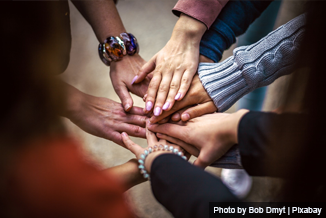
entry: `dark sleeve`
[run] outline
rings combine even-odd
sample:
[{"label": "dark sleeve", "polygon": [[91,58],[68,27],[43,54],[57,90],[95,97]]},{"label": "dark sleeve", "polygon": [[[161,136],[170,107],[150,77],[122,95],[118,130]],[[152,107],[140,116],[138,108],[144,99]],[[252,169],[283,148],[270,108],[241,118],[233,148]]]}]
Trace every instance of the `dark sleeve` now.
[{"label": "dark sleeve", "polygon": [[223,52],[231,46],[236,41],[236,37],[244,33],[248,28],[250,24],[254,22],[255,19],[259,17],[264,10],[268,7],[271,2],[266,0],[264,1],[251,1],[233,0],[228,2],[210,28],[206,32],[202,38],[200,45],[200,54],[201,54],[209,58],[215,62],[217,62],[221,59]]},{"label": "dark sleeve", "polygon": [[174,217],[201,217],[209,217],[209,202],[230,202],[239,201],[236,197],[232,195],[228,188],[216,177],[193,165],[174,154],[165,154],[156,158],[153,163],[151,169],[151,184],[153,193],[156,199],[173,214]]},{"label": "dark sleeve", "polygon": [[306,124],[308,120],[308,115],[291,113],[280,114],[260,112],[248,112],[240,121],[238,129],[238,139],[242,165],[249,174],[253,176],[267,176],[287,178],[287,173],[291,168],[291,163],[295,162],[293,158],[295,158],[299,148],[295,146],[300,144],[300,137],[299,136],[306,133]]}]

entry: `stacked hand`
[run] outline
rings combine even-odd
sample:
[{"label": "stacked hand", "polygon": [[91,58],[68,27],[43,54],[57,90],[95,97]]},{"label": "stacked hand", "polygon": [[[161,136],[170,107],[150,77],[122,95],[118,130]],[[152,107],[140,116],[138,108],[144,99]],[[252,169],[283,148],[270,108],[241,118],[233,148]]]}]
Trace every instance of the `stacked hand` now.
[{"label": "stacked hand", "polygon": [[146,63],[137,53],[133,56],[125,56],[121,61],[117,62],[112,62],[110,68],[110,75],[112,82],[114,88],[121,101],[125,111],[130,111],[133,105],[133,101],[130,95],[129,91],[133,93],[138,96],[143,97],[147,91],[149,83],[152,77],[152,74],[148,74],[142,81],[136,84],[132,84],[132,80],[139,71],[142,66]]},{"label": "stacked hand", "polygon": [[234,114],[220,113],[210,114],[195,118],[187,122],[170,123],[162,124],[156,124],[148,125],[148,129],[154,132],[156,132],[158,137],[179,145],[191,154],[199,158],[195,161],[195,165],[205,168],[207,166],[211,164],[225,154],[232,146],[238,142],[237,133],[238,125],[242,116],[248,112],[248,110],[240,110]]},{"label": "stacked hand", "polygon": [[84,93],[65,83],[63,83],[68,93],[67,104],[66,110],[62,112],[62,115],[68,118],[79,127],[90,134],[110,140],[120,145],[124,145],[122,141],[120,133],[125,132],[133,136],[145,138],[145,133],[146,117],[142,108],[136,107],[132,107],[129,112],[125,112],[121,104],[106,98],[95,97]]},{"label": "stacked hand", "polygon": [[[155,134],[147,129],[146,130],[146,135],[148,147],[146,148],[143,148],[137,144],[136,144],[129,138],[127,133],[122,133],[121,136],[124,143],[127,148],[133,153],[134,153],[138,160],[140,157],[142,155],[147,148],[161,145],[165,145],[172,146],[180,151],[184,153],[184,149],[177,145],[169,142],[164,139],[158,139]],[[154,159],[158,156],[165,153],[170,153],[172,152],[164,151],[158,151],[151,153],[146,159],[145,163],[145,167],[148,172],[150,172],[151,166]],[[189,159],[189,154],[185,154]]]},{"label": "stacked hand", "polygon": [[147,74],[153,72],[153,77],[149,85],[146,98],[145,111],[149,112],[153,110],[155,116],[160,116],[163,110],[167,111],[171,109],[177,99],[178,102],[184,98],[190,86],[197,69],[199,60],[199,44],[202,36],[206,30],[206,26],[202,23],[185,15],[181,15],[173,31],[171,38],[163,49],[156,54],[151,60],[142,67],[139,74],[135,78],[135,83],[141,82]]}]

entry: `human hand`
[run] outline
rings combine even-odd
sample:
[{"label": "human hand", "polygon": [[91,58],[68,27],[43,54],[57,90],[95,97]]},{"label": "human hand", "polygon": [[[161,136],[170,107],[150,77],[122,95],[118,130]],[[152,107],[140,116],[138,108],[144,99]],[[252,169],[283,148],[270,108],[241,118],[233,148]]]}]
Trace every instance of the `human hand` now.
[{"label": "human hand", "polygon": [[[183,121],[187,121],[193,118],[200,116],[204,114],[212,113],[217,111],[217,109],[213,102],[203,87],[198,75],[195,75],[188,92],[185,96],[181,101],[175,103],[174,107],[171,110],[163,112],[160,116],[156,117],[156,116],[151,117],[150,122],[152,123],[156,123],[162,120],[172,114],[180,110],[183,110],[177,114],[172,116],[172,119],[176,121],[181,118]],[[179,118],[177,119],[177,115]]]},{"label": "human hand", "polygon": [[117,62],[111,62],[110,69],[110,75],[112,82],[114,88],[122,103],[123,107],[125,111],[130,111],[133,105],[133,101],[130,95],[129,91],[138,96],[143,97],[148,89],[149,83],[152,77],[152,74],[148,74],[142,81],[136,84],[132,84],[132,80],[139,71],[141,67],[145,64],[145,60],[142,59],[140,55],[136,54],[132,56],[124,56],[122,60]]},{"label": "human hand", "polygon": [[66,110],[61,114],[68,118],[83,130],[93,135],[110,140],[120,145],[124,146],[120,133],[125,132],[133,136],[145,138],[146,132],[145,134],[146,117],[142,108],[134,107],[127,113],[124,110],[121,104],[106,98],[90,96],[67,84],[65,84],[67,91],[67,101]]},{"label": "human hand", "polygon": [[[238,133],[238,125],[243,115],[249,111],[243,109],[233,114],[221,113],[210,114],[195,118],[187,122],[180,122],[175,124],[171,123],[161,124],[156,124],[148,125],[147,128],[152,131],[157,133],[157,137],[177,143],[182,146],[187,146],[183,149],[187,150],[188,145],[191,145],[198,149],[199,153],[198,158],[194,164],[204,168],[220,158],[234,145],[238,143],[237,135]],[[185,143],[180,143],[180,141],[176,141],[175,139],[183,141]]]},{"label": "human hand", "polygon": [[158,116],[162,113],[162,109],[166,111],[171,109],[176,100],[181,100],[187,92],[198,67],[199,57],[199,49],[200,39],[206,30],[206,26],[202,23],[185,15],[181,15],[173,31],[171,38],[166,45],[143,66],[136,78],[135,83],[142,81],[147,74],[153,71],[153,77],[148,88],[145,108],[147,113],[153,109],[154,109],[154,115]]},{"label": "human hand", "polygon": [[[137,144],[132,141],[126,133],[122,133],[121,135],[124,143],[127,148],[133,153],[134,153],[137,159],[140,159],[140,156],[144,153],[145,149],[148,149],[149,147],[154,148],[154,146],[160,147],[161,146],[168,145],[169,147],[172,146],[177,149],[183,153],[184,153],[184,149],[183,149],[179,146],[175,144],[170,143],[163,139],[157,139],[156,135],[152,132],[147,129],[146,130],[146,135],[148,147],[147,148],[143,148]],[[165,153],[172,153],[169,151],[163,151],[163,148],[159,151],[153,152],[149,154],[146,158],[144,166],[145,166],[147,172],[150,172],[151,166],[154,159],[158,156]],[[186,155],[189,160],[190,156],[188,153],[187,155]]]}]

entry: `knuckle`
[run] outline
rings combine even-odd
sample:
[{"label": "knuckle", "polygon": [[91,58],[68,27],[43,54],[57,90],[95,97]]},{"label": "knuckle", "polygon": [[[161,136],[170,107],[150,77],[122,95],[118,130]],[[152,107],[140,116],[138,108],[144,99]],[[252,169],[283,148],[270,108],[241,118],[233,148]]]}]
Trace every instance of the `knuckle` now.
[{"label": "knuckle", "polygon": [[132,129],[133,127],[132,131],[136,134],[137,134],[141,133],[142,128],[139,126],[133,126]]},{"label": "knuckle", "polygon": [[158,83],[157,85],[156,81],[152,81],[152,83],[151,81],[148,88],[151,89],[157,89]]},{"label": "knuckle", "polygon": [[178,89],[179,87],[179,83],[175,82],[171,82],[170,87],[170,89]]},{"label": "knuckle", "polygon": [[185,84],[189,84],[190,83],[190,79],[187,77],[183,77],[182,79],[182,83]]},{"label": "knuckle", "polygon": [[168,86],[164,84],[161,84],[159,88],[159,92],[167,92],[168,88]]}]

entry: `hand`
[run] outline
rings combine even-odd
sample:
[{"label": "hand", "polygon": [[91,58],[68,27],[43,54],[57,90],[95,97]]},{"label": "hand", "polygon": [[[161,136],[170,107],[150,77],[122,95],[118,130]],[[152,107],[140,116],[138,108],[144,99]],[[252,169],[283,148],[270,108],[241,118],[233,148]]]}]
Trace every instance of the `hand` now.
[{"label": "hand", "polygon": [[134,107],[127,114],[124,110],[121,104],[106,98],[94,97],[81,92],[75,88],[67,84],[65,84],[67,91],[67,103],[66,110],[61,114],[68,118],[79,127],[90,134],[110,140],[120,145],[124,145],[122,141],[120,133],[122,132],[126,132],[133,136],[145,138],[146,132],[145,134],[146,117],[142,108]]},{"label": "hand", "polygon": [[[180,112],[183,114],[179,116],[183,121],[187,121],[193,118],[200,116],[204,114],[212,113],[217,111],[217,109],[213,102],[205,90],[197,74],[193,80],[190,87],[189,91],[181,101],[177,102],[171,110],[163,112],[160,116],[156,117],[156,116],[151,117],[150,122],[154,123],[158,122],[172,114],[184,108],[191,107]],[[175,114],[173,118],[176,122],[179,119],[175,119],[176,115]]]},{"label": "hand", "polygon": [[[136,155],[137,159],[139,159],[141,154],[143,154],[145,150],[147,148],[161,145],[165,145],[172,146],[180,151],[184,153],[184,151],[180,146],[170,143],[163,139],[158,140],[154,133],[146,129],[146,135],[148,147],[146,148],[143,148],[137,144],[136,144],[132,141],[131,140],[126,133],[122,133],[121,135],[123,141],[125,145],[130,151]],[[150,173],[151,166],[154,159],[158,156],[165,153],[172,153],[169,151],[155,151],[157,152],[153,152],[148,155],[145,161],[145,165],[144,165],[148,173],[149,171]],[[187,156],[189,160],[189,154],[187,154]]]},{"label": "hand", "polygon": [[[157,134],[158,137],[166,139],[170,141],[179,143],[173,139],[175,138],[182,141],[187,144],[195,147],[200,151],[197,159],[194,164],[204,168],[220,158],[234,145],[238,143],[237,134],[238,136],[238,126],[242,116],[249,111],[244,109],[232,114],[220,113],[210,114],[195,118],[185,123],[180,121],[178,124],[165,123],[167,124],[159,124],[147,125],[148,129],[154,132],[160,133],[162,134]],[[184,144],[180,144],[180,146],[184,146]]]},{"label": "hand", "polygon": [[171,38],[163,49],[162,49],[142,67],[138,76],[134,82],[137,83],[143,80],[147,74],[153,71],[153,78],[150,83],[147,93],[146,104],[145,108],[147,113],[153,109],[154,109],[154,115],[158,116],[162,113],[162,109],[167,111],[171,109],[176,99],[177,100],[181,100],[187,92],[198,67],[199,57],[199,45],[202,36],[206,30],[206,27],[203,23],[185,15],[181,15],[173,31]]},{"label": "hand", "polygon": [[141,82],[136,84],[132,84],[133,79],[145,62],[137,53],[133,56],[124,56],[122,60],[117,62],[111,62],[110,71],[110,75],[112,82],[114,88],[121,101],[125,111],[130,111],[133,105],[133,101],[130,95],[129,91],[133,93],[138,96],[143,97],[147,91],[149,83],[152,77],[152,74],[147,75],[145,79]]}]

